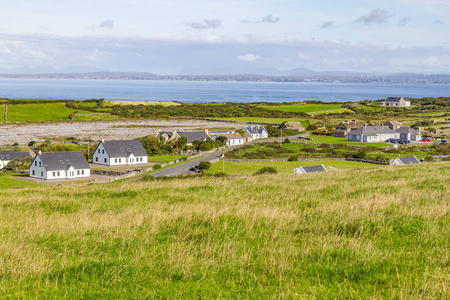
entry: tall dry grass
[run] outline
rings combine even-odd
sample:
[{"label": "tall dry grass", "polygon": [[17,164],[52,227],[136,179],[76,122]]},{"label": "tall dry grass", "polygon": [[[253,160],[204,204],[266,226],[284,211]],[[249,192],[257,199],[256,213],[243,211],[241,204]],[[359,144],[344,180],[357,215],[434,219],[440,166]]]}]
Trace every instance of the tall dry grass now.
[{"label": "tall dry grass", "polygon": [[96,298],[283,298],[350,298],[365,299],[394,298],[402,299],[419,298],[443,299],[449,296],[449,240],[450,234],[449,209],[450,163],[437,163],[427,165],[344,171],[300,176],[279,175],[244,178],[206,178],[64,188],[9,190],[0,192],[0,295],[5,297]]}]

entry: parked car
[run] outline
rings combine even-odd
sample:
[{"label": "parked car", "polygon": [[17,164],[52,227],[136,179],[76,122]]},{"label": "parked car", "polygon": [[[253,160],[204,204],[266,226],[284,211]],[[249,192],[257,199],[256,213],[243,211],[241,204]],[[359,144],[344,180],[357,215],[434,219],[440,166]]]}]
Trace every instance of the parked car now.
[{"label": "parked car", "polygon": [[423,138],[422,141],[426,142],[430,142],[431,140],[428,138]]},{"label": "parked car", "polygon": [[390,138],[385,141],[386,142],[391,143],[395,143],[396,139],[392,138]]}]

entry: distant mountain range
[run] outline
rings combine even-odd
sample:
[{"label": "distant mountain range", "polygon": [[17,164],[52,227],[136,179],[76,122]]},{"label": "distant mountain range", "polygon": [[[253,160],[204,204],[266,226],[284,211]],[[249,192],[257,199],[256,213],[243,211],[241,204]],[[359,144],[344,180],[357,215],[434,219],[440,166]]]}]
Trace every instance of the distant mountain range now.
[{"label": "distant mountain range", "polygon": [[286,71],[282,71],[272,68],[250,70],[253,72],[233,73],[226,69],[214,70],[214,73],[209,73],[210,70],[184,70],[180,74],[174,75],[160,75],[147,72],[97,72],[75,73],[56,73],[34,74],[0,74],[0,78],[19,78],[42,79],[80,79],[103,80],[171,80],[212,81],[261,81],[284,82],[325,82],[348,83],[400,83],[423,84],[450,84],[450,74],[428,74],[408,73],[386,74],[377,74],[336,71],[317,72],[306,68],[297,68]]}]

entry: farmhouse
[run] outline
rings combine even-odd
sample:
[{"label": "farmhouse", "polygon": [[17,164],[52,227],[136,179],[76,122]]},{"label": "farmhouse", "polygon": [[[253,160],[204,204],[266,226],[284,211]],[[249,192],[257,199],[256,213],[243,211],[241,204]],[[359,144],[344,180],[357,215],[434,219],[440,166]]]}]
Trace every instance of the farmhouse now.
[{"label": "farmhouse", "polygon": [[90,167],[81,151],[76,151],[74,152],[59,152],[43,153],[39,152],[35,157],[30,165],[30,177],[36,178],[53,179],[70,179],[90,177]]},{"label": "farmhouse", "polygon": [[366,142],[368,143],[381,142],[385,141],[390,138],[399,139],[400,133],[397,132],[387,127],[382,125],[370,126],[364,125],[363,127],[353,130],[347,134],[347,140],[355,142]]},{"label": "farmhouse", "polygon": [[411,105],[409,99],[405,97],[400,97],[396,96],[398,97],[388,97],[383,101],[379,104],[382,106],[393,107],[408,107]]},{"label": "farmhouse", "polygon": [[251,135],[253,140],[267,138],[268,136],[268,131],[263,126],[259,125],[250,125],[244,128],[243,129],[243,130],[249,132]]},{"label": "farmhouse", "polygon": [[400,133],[399,138],[403,140],[416,141],[420,141],[422,138],[421,133],[411,128],[407,127],[401,127],[396,130],[396,132]]},{"label": "farmhouse", "polygon": [[359,128],[363,126],[361,123],[354,120],[350,121],[350,123],[347,119],[345,122],[341,122],[340,124],[336,126],[334,133],[334,136],[339,137],[347,137],[347,135],[351,130]]},{"label": "farmhouse", "polygon": [[321,164],[322,165],[318,165],[305,167],[294,168],[294,174],[301,174],[319,172],[328,172],[326,168]]},{"label": "farmhouse", "polygon": [[391,164],[392,165],[399,165],[416,164],[420,164],[420,162],[415,156],[412,156],[408,157],[399,157],[394,160]]},{"label": "farmhouse", "polygon": [[393,130],[396,130],[402,126],[402,123],[397,121],[388,121],[383,124],[383,125]]},{"label": "farmhouse", "polygon": [[300,122],[284,122],[282,125],[282,129],[285,130],[290,130],[305,131],[305,128],[301,126]]},{"label": "farmhouse", "polygon": [[217,137],[222,136],[223,136],[227,138],[226,142],[226,146],[229,146],[240,145],[244,144],[244,138],[241,134],[237,132],[231,132],[233,133],[226,132],[228,133],[216,133],[213,137],[214,141]]},{"label": "farmhouse", "polygon": [[11,161],[16,158],[22,158],[31,157],[31,155],[27,152],[16,152],[12,150],[0,150],[0,169],[2,169]]},{"label": "farmhouse", "polygon": [[192,143],[197,140],[198,141],[202,142],[212,137],[209,134],[208,130],[203,131],[183,132],[171,131],[173,132],[168,132],[158,131],[156,137],[164,139],[164,143],[173,142],[182,137],[186,138],[188,146],[192,146]]},{"label": "farmhouse", "polygon": [[242,134],[240,135],[242,135],[244,139],[244,143],[251,142],[253,139],[251,134],[247,131],[246,131]]},{"label": "farmhouse", "polygon": [[126,140],[108,141],[102,140],[97,147],[94,152],[93,157],[93,163],[111,166],[116,165],[129,165],[144,164],[148,162],[148,155],[141,143],[138,139],[133,140]]}]

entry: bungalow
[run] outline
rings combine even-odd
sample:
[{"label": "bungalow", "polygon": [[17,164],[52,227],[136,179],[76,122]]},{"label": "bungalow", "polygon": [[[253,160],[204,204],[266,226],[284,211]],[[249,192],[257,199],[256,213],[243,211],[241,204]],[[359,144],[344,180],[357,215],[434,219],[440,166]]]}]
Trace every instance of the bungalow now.
[{"label": "bungalow", "polygon": [[406,97],[400,97],[396,96],[398,97],[388,97],[383,101],[379,104],[382,106],[393,107],[408,107],[412,104],[410,104],[410,100]]},{"label": "bungalow", "polygon": [[411,156],[409,157],[400,157],[396,158],[393,162],[389,163],[392,165],[399,165],[416,164],[420,164],[420,162],[415,156]]},{"label": "bungalow", "polygon": [[0,169],[2,169],[11,161],[16,158],[24,158],[31,157],[31,155],[27,152],[16,152],[12,150],[0,150]]},{"label": "bungalow", "polygon": [[321,165],[319,165],[304,167],[294,168],[294,174],[301,174],[319,172],[328,172],[326,168],[325,168],[322,163]]},{"label": "bungalow", "polygon": [[403,140],[416,141],[420,141],[422,138],[421,133],[411,128],[407,127],[401,127],[396,130],[400,135],[400,137],[399,138]]},{"label": "bungalow", "polygon": [[305,131],[305,128],[301,126],[300,122],[284,122],[282,125],[282,130],[290,130]]},{"label": "bungalow", "polygon": [[226,132],[228,133],[218,133],[213,136],[214,141],[217,137],[222,136],[226,137],[227,138],[226,142],[226,146],[229,146],[240,145],[244,144],[244,138],[241,134],[237,132],[231,132],[233,133]]},{"label": "bungalow", "polygon": [[187,146],[192,146],[192,143],[197,140],[198,141],[202,142],[206,140],[211,137],[208,132],[208,130],[203,131],[183,132],[171,131],[173,132],[166,132],[158,131],[156,135],[158,138],[162,138],[164,139],[164,143],[173,142],[182,137],[185,137],[187,141]]},{"label": "bungalow", "polygon": [[138,139],[132,140],[126,140],[106,141],[102,139],[101,141],[95,150],[93,156],[93,163],[111,166],[114,165],[125,165],[146,164],[148,161],[148,155],[141,143]]},{"label": "bungalow", "polygon": [[397,132],[387,127],[382,125],[370,126],[364,125],[363,127],[353,130],[347,134],[347,140],[355,142],[365,142],[370,143],[379,142],[383,142],[390,138],[399,139],[400,133]]},{"label": "bungalow", "polygon": [[336,126],[334,133],[334,136],[339,137],[347,137],[347,135],[351,130],[359,128],[363,126],[361,123],[354,120],[350,121],[346,120],[345,122],[341,122],[340,124]]},{"label": "bungalow", "polygon": [[250,125],[244,128],[243,129],[243,130],[249,132],[251,135],[253,140],[267,138],[268,136],[268,131],[263,126],[259,125]]},{"label": "bungalow", "polygon": [[81,151],[77,151],[73,152],[58,152],[44,153],[38,152],[30,165],[30,177],[36,178],[53,179],[70,179],[90,177],[90,167]]}]

